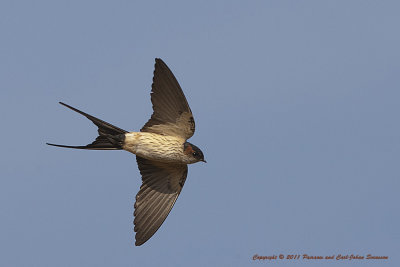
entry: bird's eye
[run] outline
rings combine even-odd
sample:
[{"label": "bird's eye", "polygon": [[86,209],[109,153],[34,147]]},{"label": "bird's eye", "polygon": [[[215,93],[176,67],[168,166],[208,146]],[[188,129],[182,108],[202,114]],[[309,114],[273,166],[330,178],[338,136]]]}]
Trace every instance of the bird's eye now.
[{"label": "bird's eye", "polygon": [[198,155],[198,153],[197,152],[193,152],[192,154],[194,157]]}]

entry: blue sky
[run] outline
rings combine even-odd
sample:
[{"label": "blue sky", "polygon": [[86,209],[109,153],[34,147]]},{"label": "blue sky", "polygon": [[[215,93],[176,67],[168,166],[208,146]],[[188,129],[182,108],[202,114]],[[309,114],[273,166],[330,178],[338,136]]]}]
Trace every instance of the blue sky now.
[{"label": "blue sky", "polygon": [[[305,254],[327,256],[345,254],[389,256],[387,261],[360,260],[361,266],[399,266],[398,253],[400,246],[399,183],[400,46],[398,1],[204,1],[6,1],[0,2],[0,72],[2,128],[2,149],[0,155],[0,238],[0,266],[227,266],[282,265],[289,261],[258,262],[252,260],[253,255]],[[155,57],[160,57],[169,65],[183,88],[196,120],[196,134],[189,140],[201,148],[208,162],[191,165],[185,186],[173,210],[158,232],[142,247],[134,247],[133,202],[141,183],[134,156],[124,151],[77,151],[46,146],[45,142],[78,145],[88,144],[96,135],[96,127],[86,119],[58,104],[62,101],[127,130],[138,131],[151,115],[150,89]],[[296,265],[325,264],[343,266],[347,261],[318,261],[296,260]]]}]

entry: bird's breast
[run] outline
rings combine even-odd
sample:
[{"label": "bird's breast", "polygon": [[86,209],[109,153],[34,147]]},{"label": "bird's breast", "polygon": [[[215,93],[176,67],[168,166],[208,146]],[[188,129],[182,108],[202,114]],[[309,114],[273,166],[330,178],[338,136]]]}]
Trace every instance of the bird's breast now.
[{"label": "bird's breast", "polygon": [[183,163],[185,160],[185,156],[183,152],[183,144],[186,141],[179,137],[162,135],[146,132],[131,132],[126,134],[125,135],[125,139],[123,149],[135,154],[138,156],[151,160],[161,161],[166,162],[176,162]]}]

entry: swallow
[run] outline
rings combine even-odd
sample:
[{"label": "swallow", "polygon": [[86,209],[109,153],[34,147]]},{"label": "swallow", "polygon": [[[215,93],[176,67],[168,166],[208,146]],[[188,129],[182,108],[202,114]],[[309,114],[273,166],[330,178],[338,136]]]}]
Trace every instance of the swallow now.
[{"label": "swallow", "polygon": [[203,152],[196,146],[186,141],[195,133],[195,123],[192,113],[185,96],[176,78],[166,64],[160,59],[156,58],[151,95],[153,110],[151,117],[139,132],[129,132],[97,118],[64,103],[58,102],[62,105],[86,117],[98,127],[98,136],[93,142],[85,146],[75,146],[46,143],[52,146],[77,149],[98,150],[125,150],[136,155],[136,160],[142,179],[142,184],[136,196],[134,207],[134,217],[135,245],[139,246],[143,244],[153,236],[165,220],[175,203],[187,178],[188,170],[187,165],[202,161],[206,163]]}]

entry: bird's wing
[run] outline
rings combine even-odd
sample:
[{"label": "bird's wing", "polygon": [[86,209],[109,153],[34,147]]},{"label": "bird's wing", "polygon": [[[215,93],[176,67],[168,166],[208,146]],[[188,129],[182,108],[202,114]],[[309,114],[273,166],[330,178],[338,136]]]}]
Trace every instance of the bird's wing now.
[{"label": "bird's wing", "polygon": [[136,197],[134,216],[134,229],[136,233],[136,240],[135,245],[140,246],[153,236],[162,224],[168,215],[180,193],[186,179],[188,170],[187,165],[168,164],[149,160],[136,156],[137,162],[142,178],[142,185]]},{"label": "bird's wing", "polygon": [[169,68],[161,59],[156,59],[151,95],[151,99],[153,106],[153,113],[150,119],[143,127],[140,131],[147,132],[151,132],[164,135],[170,135],[179,136],[185,139],[189,139],[194,134],[195,128],[195,124],[193,116],[184,94],[178,82]]}]

